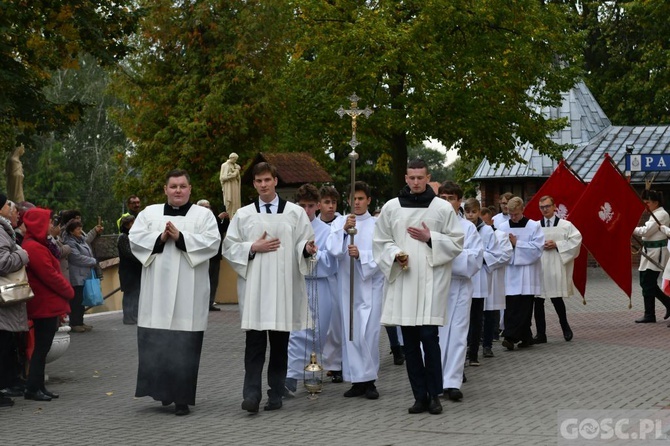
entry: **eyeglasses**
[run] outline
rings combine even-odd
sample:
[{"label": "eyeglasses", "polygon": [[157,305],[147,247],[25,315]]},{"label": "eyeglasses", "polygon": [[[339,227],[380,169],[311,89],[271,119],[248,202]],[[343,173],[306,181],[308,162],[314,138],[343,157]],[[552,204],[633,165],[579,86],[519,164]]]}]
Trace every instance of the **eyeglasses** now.
[{"label": "eyeglasses", "polygon": [[553,208],[553,204],[551,205],[541,205],[538,207],[542,210],[547,210],[551,208],[552,206]]}]

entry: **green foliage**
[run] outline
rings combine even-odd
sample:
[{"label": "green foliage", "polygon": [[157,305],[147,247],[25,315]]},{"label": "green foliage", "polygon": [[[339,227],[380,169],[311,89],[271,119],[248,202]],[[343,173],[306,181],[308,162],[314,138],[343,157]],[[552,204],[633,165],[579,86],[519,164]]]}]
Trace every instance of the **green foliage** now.
[{"label": "green foliage", "polygon": [[276,106],[270,102],[277,69],[286,61],[286,50],[283,46],[285,32],[281,27],[290,11],[283,1],[263,1],[231,2],[219,0],[205,0],[197,2],[176,2],[169,0],[146,0],[147,13],[141,22],[140,32],[137,38],[138,52],[121,67],[115,76],[114,91],[127,104],[115,111],[116,118],[135,145],[133,152],[117,153],[123,170],[133,169],[139,174],[137,184],[139,194],[152,200],[161,199],[164,174],[175,167],[186,168],[191,175],[194,196],[205,197],[220,205],[221,190],[218,178],[220,165],[235,151],[243,164],[261,150],[272,150],[276,132]]},{"label": "green foliage", "polygon": [[654,125],[670,123],[670,28],[667,23],[670,12],[670,2],[663,0],[590,1],[582,2],[581,13],[577,18],[575,27],[585,31],[587,38],[585,54],[586,81],[605,112],[615,125]]},{"label": "green foliage", "polygon": [[84,55],[78,61],[79,69],[59,70],[52,75],[50,84],[43,93],[49,101],[60,102],[68,98],[88,104],[80,120],[66,133],[50,132],[33,135],[23,160],[26,177],[24,183],[28,200],[55,210],[74,208],[81,210],[86,227],[96,225],[98,215],[103,219],[106,233],[118,232],[115,223],[121,212],[124,198],[134,191],[119,187],[117,191],[118,197],[114,196],[111,186],[114,182],[116,171],[113,159],[114,154],[128,149],[125,136],[117,125],[108,119],[106,109],[119,101],[105,93],[109,80],[107,74],[91,55]]},{"label": "green foliage", "polygon": [[65,130],[82,116],[85,104],[75,98],[66,98],[56,103],[46,97],[45,88],[49,85],[51,77],[56,70],[77,68],[79,52],[87,52],[106,65],[113,64],[126,55],[129,48],[122,40],[124,36],[132,32],[140,11],[135,8],[133,0],[62,0],[54,2],[40,0],[0,1],[0,33],[3,37],[0,42],[0,147],[5,151],[15,146],[16,138],[21,142],[28,142],[30,134],[55,130]]},{"label": "green foliage", "polygon": [[572,86],[579,71],[579,34],[567,33],[567,7],[530,0],[513,2],[456,0],[450,1],[373,2],[348,0],[297,0],[292,3],[297,12],[294,49],[281,94],[286,104],[286,118],[293,122],[282,122],[281,145],[287,147],[300,143],[312,147],[325,147],[334,159],[341,176],[346,170],[346,143],[350,137],[346,125],[333,122],[332,113],[353,90],[362,98],[360,106],[371,105],[375,111],[369,120],[359,122],[358,135],[362,162],[385,155],[391,157],[389,192],[403,186],[408,147],[432,137],[448,147],[457,146],[463,159],[487,156],[494,163],[514,160],[513,142],[515,137],[532,142],[542,153],[559,156],[561,148],[546,137],[565,123],[546,119],[534,111],[533,104],[543,106],[559,104],[561,92]]},{"label": "green foliage", "polygon": [[78,207],[76,175],[68,169],[68,161],[61,143],[51,141],[50,145],[44,148],[39,155],[35,168],[26,179],[26,198],[37,206],[49,208],[56,211],[66,209],[74,209]]}]

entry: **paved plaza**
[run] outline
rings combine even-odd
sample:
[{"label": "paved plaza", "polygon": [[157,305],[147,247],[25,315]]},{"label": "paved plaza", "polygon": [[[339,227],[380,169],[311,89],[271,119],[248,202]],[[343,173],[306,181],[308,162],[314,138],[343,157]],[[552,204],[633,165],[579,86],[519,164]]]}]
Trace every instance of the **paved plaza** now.
[{"label": "paved plaza", "polygon": [[465,368],[468,381],[462,387],[465,397],[462,402],[443,401],[444,413],[437,416],[428,414],[410,415],[406,412],[413,400],[404,366],[394,366],[384,331],[381,336],[381,369],[377,384],[381,397],[375,401],[341,396],[350,385],[326,383],[320,397],[312,402],[303,388],[278,411],[264,412],[252,415],[240,409],[243,375],[244,334],[240,329],[237,305],[221,306],[222,312],[210,312],[209,327],[205,335],[198,386],[197,403],[188,417],[174,417],[174,405],[166,408],[149,398],[134,398],[137,363],[136,327],[123,325],[120,312],[87,317],[86,322],[95,326],[91,333],[72,335],[72,345],[63,357],[48,365],[49,389],[62,395],[59,399],[44,403],[17,399],[14,408],[0,408],[0,445],[395,445],[557,445],[557,416],[558,410],[670,409],[670,330],[662,320],[661,305],[657,305],[657,324],[636,324],[632,321],[642,315],[642,300],[634,271],[633,309],[628,310],[628,299],[597,267],[589,270],[586,307],[578,298],[567,303],[568,315],[574,334],[573,342],[564,342],[552,304],[546,303],[548,344],[510,352],[494,342],[495,357],[480,359],[482,366]]}]

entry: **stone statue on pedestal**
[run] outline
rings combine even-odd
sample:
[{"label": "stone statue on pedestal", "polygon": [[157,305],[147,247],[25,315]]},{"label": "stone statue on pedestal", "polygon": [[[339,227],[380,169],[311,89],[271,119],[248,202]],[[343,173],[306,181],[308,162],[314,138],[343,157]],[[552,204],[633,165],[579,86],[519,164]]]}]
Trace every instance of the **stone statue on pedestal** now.
[{"label": "stone statue on pedestal", "polygon": [[238,159],[238,155],[233,152],[229,156],[228,160],[221,165],[220,179],[223,195],[223,201],[227,212],[232,217],[241,206],[241,167],[236,163]]}]

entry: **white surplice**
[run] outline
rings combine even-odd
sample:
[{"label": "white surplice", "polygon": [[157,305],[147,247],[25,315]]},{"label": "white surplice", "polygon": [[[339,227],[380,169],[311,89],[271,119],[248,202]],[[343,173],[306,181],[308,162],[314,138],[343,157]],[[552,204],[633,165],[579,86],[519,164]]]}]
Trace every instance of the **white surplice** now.
[{"label": "white surplice", "polygon": [[[435,197],[426,208],[402,207],[396,197],[385,204],[378,219],[375,229],[374,244],[374,256],[387,281],[381,322],[386,325],[412,326],[431,325],[445,325],[447,318],[447,292],[451,282],[452,262],[462,252],[464,233],[458,218],[451,205],[444,200]],[[407,231],[408,227],[422,228],[422,223],[426,224],[431,232],[431,245],[411,238]],[[395,256],[402,251],[408,254],[408,269],[402,270],[395,260]]]},{"label": "white surplice", "polygon": [[527,219],[525,227],[510,227],[511,220],[505,222],[498,228],[502,231],[516,236],[517,240],[510,263],[507,267],[506,274],[506,295],[526,295],[539,296],[542,291],[542,267],[541,260],[545,238],[539,222]]},{"label": "white surplice", "polygon": [[505,282],[506,270],[507,266],[511,260],[513,252],[513,248],[509,239],[508,234],[495,228],[494,232],[501,255],[496,262],[487,263],[486,267],[489,272],[490,278],[490,292],[485,301],[484,311],[504,310],[506,305],[505,295],[506,297]]},{"label": "white surplice", "polygon": [[[339,278],[337,272],[328,277],[329,285],[330,289],[333,290],[331,305],[331,310],[330,323],[327,329],[326,340],[323,349],[323,369],[331,371],[342,371],[342,344],[344,336],[342,318],[343,320],[342,302]],[[332,226],[341,227],[344,223],[339,221],[345,218],[337,212],[336,218],[327,224],[330,231],[326,245],[326,249],[330,252],[334,236],[332,232]],[[339,272],[339,261],[336,257],[334,261],[338,263],[337,270]],[[337,238],[337,243],[340,243],[340,234]]]},{"label": "white surplice", "polygon": [[[129,233],[131,249],[135,257],[143,264],[138,319],[138,327],[185,331],[204,331],[207,326],[209,303],[209,259],[217,254],[220,242],[220,235],[215,217],[210,210],[193,204],[185,216],[169,216],[164,214],[165,204],[150,205],[139,213]],[[186,251],[179,250],[174,241],[168,240],[165,244],[162,253],[152,253],[157,241],[169,220],[183,234]]]},{"label": "white surplice", "polygon": [[300,379],[304,377],[304,368],[309,362],[311,351],[315,352],[320,363],[324,364],[326,360],[323,350],[327,342],[327,334],[330,326],[332,303],[337,291],[337,284],[330,280],[331,277],[337,277],[338,261],[327,251],[327,242],[332,228],[317,217],[311,222],[315,235],[315,242],[318,248],[316,256],[316,262],[311,273],[306,278],[309,305],[312,319],[307,330],[291,331],[288,348],[288,363],[287,378]]},{"label": "white surplice", "polygon": [[542,227],[546,241],[553,240],[556,244],[556,249],[544,250],[541,258],[543,277],[542,298],[571,297],[574,293],[573,277],[574,261],[579,254],[582,240],[582,235],[574,225],[567,220],[559,219],[557,223],[552,218],[552,227]]},{"label": "white surplice", "polygon": [[[314,238],[314,232],[304,209],[288,201],[282,213],[270,214],[257,212],[256,204],[251,204],[239,209],[232,219],[223,244],[223,255],[238,275],[237,291],[241,317],[241,328],[247,330],[265,330],[288,331],[306,329],[308,308],[305,277],[309,272],[309,259],[303,256],[305,244]],[[268,238],[279,238],[281,245],[277,251],[261,253],[256,253],[254,258],[250,259],[250,249],[253,243],[262,236],[265,231]]]},{"label": "white surplice", "polygon": [[459,216],[459,221],[465,234],[463,250],[460,255],[454,259],[452,269],[452,281],[448,292],[447,321],[445,325],[439,328],[439,340],[442,358],[443,388],[461,388],[467,345],[473,289],[472,279],[482,267],[484,252],[482,240],[474,224]]},{"label": "white surplice", "polygon": [[496,265],[500,260],[503,254],[500,248],[492,227],[482,222],[478,232],[481,238],[484,251],[483,256],[483,265],[473,277],[473,298],[488,298],[490,293],[491,279],[488,265]]},{"label": "white surplice", "polygon": [[509,220],[510,218],[509,214],[504,214],[501,212],[492,217],[493,223],[494,228],[499,228],[501,224]]},{"label": "white surplice", "polygon": [[384,278],[373,257],[372,247],[375,219],[367,212],[362,215],[356,215],[356,225],[357,233],[354,240],[359,252],[359,259],[354,259],[354,275],[353,340],[349,340],[350,288],[350,280],[351,258],[348,254],[349,237],[343,229],[346,218],[338,219],[331,224],[331,237],[329,248],[331,254],[337,258],[339,263],[338,277],[342,312],[342,368],[344,380],[356,383],[376,380],[379,368],[379,348],[380,322],[383,294]]}]

